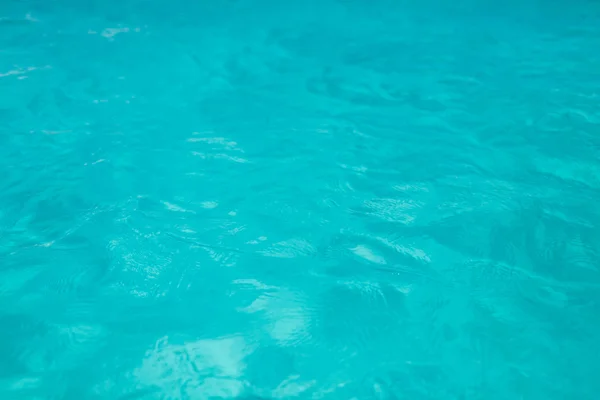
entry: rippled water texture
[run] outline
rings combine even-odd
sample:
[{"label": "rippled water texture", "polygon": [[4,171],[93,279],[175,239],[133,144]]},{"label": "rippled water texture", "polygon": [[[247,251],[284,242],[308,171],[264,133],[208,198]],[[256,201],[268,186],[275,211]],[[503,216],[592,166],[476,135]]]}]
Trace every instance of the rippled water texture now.
[{"label": "rippled water texture", "polygon": [[164,0],[4,0],[0,2],[0,396],[1,400],[272,399],[593,400],[600,391],[600,89],[600,5],[597,1],[275,0],[202,1]]}]

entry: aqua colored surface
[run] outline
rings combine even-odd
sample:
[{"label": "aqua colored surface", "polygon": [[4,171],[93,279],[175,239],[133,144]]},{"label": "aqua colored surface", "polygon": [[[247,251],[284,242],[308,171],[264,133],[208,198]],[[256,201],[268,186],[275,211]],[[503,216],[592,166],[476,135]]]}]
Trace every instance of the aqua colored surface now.
[{"label": "aqua colored surface", "polygon": [[130,0],[0,1],[0,400],[312,399],[595,400],[600,392],[600,5],[597,1],[304,0],[154,1]]}]

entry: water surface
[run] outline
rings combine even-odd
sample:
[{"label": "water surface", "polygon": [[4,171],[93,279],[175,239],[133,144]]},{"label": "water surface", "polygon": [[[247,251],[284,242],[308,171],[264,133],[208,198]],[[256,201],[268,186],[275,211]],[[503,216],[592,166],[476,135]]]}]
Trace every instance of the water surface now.
[{"label": "water surface", "polygon": [[3,1],[0,5],[0,398],[9,400],[272,399],[592,400],[599,393],[600,317],[600,5],[597,1],[302,0],[185,1],[181,0]]}]

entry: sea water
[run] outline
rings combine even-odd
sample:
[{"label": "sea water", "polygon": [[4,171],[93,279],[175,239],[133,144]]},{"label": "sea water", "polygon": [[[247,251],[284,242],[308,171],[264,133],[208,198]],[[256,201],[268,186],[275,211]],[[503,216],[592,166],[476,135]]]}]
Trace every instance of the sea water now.
[{"label": "sea water", "polygon": [[309,399],[592,400],[599,394],[600,310],[600,5],[597,1],[487,0],[149,0],[3,0],[0,4],[0,398],[4,400]]}]

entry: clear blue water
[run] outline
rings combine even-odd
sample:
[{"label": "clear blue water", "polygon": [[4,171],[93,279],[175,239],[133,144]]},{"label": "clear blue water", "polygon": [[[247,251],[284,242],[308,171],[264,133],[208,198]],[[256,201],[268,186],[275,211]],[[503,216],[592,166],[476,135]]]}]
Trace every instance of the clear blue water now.
[{"label": "clear blue water", "polygon": [[600,4],[596,1],[305,0],[171,1],[162,0],[14,1],[0,2],[0,398],[4,400],[298,399],[589,400],[598,398],[600,347],[600,50]]}]

